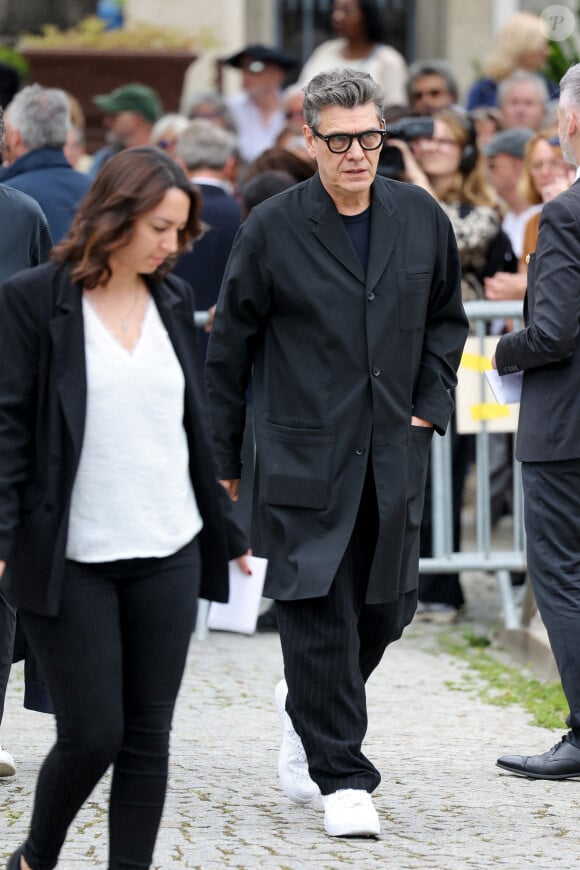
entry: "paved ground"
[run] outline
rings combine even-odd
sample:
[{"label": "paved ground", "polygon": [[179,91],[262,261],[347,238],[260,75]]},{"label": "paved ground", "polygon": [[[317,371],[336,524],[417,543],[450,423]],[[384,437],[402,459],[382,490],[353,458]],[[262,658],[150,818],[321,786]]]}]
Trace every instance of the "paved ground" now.
[{"label": "paved ground", "polygon": [[[279,788],[276,771],[279,734],[272,692],[282,672],[278,635],[245,636],[214,632],[204,641],[193,640],[173,732],[170,787],[156,854],[155,868],[240,868],[278,868],[282,870],[347,867],[398,870],[485,868],[576,868],[580,856],[579,784],[534,782],[501,774],[495,766],[496,755],[510,751],[545,751],[561,734],[531,726],[524,710],[490,706],[451,685],[462,681],[466,664],[441,652],[437,639],[439,628],[413,624],[399,643],[390,649],[368,685],[370,723],[366,751],[382,771],[383,781],[375,797],[383,828],[380,841],[340,840],[325,837],[321,802],[300,809],[287,801]],[[52,740],[52,719],[21,709],[22,675],[16,667],[12,678],[1,740],[18,761],[18,776],[0,781],[0,859],[7,856],[25,835],[37,769]],[[98,787],[72,827],[58,870],[106,866],[106,820],[107,780]],[[465,619],[471,628],[488,630],[499,619],[493,583],[486,575],[472,575],[467,584],[470,606]]]}]

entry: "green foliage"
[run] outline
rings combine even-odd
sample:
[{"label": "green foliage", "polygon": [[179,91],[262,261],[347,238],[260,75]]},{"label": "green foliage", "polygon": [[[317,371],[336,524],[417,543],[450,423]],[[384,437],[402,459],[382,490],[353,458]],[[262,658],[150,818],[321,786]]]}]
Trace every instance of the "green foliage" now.
[{"label": "green foliage", "polygon": [[20,53],[9,47],[0,45],[0,62],[4,63],[14,68],[20,76],[23,81],[28,77],[29,70],[29,66],[27,61]]},{"label": "green foliage", "polygon": [[[522,707],[532,715],[532,724],[551,729],[566,728],[565,721],[569,709],[560,682],[548,683],[527,676],[517,669],[504,664],[488,653],[482,651],[492,643],[486,638],[479,637],[470,632],[465,632],[459,637],[457,633],[447,632],[439,635],[439,641],[445,651],[462,659],[468,663],[470,673],[465,675],[465,681],[460,686],[456,685],[452,688],[473,692],[485,702],[501,706],[516,704]],[[474,673],[478,679],[473,683]]]},{"label": "green foliage", "polygon": [[[543,72],[548,78],[557,83],[572,65],[580,62],[580,52],[578,42],[574,34],[563,41],[550,41],[550,53],[547,59]],[[579,19],[580,13],[580,3],[578,1],[576,11],[576,18]]]},{"label": "green foliage", "polygon": [[195,36],[188,34],[177,28],[160,27],[149,24],[137,24],[131,27],[107,30],[105,21],[95,16],[83,19],[78,25],[62,32],[53,25],[43,25],[41,35],[23,34],[19,42],[19,49],[38,48],[49,48],[76,49],[81,48],[111,50],[119,49],[140,51],[149,50],[169,51],[174,50],[192,50],[207,49],[215,46],[214,36],[206,29],[202,30]]},{"label": "green foliage", "polygon": [[562,42],[554,42],[550,43],[550,52],[543,71],[548,78],[557,83],[572,65],[580,61],[580,56],[576,44],[571,37]]}]

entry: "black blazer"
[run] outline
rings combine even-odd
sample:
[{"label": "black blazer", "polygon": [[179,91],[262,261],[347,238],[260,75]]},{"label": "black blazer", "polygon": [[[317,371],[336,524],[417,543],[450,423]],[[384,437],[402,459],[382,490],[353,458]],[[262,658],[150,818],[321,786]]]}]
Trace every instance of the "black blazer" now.
[{"label": "black blazer", "polygon": [[432,421],[439,433],[445,430],[453,409],[452,391],[468,327],[461,300],[459,255],[451,223],[435,200],[414,185],[376,178],[372,191],[369,258],[366,274],[332,199],[316,176],[256,206],[240,229],[227,266],[209,343],[206,372],[220,477],[239,478],[246,389],[251,373],[256,449],[258,532],[255,551],[269,558],[266,595],[289,600],[327,594],[354,527],[368,461],[372,457],[380,526],[367,592],[368,603],[391,601],[418,584],[418,535],[432,429],[411,427],[412,414]]},{"label": "black blazer", "polygon": [[496,365],[500,375],[524,370],[516,449],[516,457],[522,461],[550,461],[580,458],[580,183],[576,183],[542,208],[536,253],[530,257],[525,305],[525,329],[501,337],[496,350]]},{"label": "black blazer", "polygon": [[[57,615],[61,596],[71,494],[82,447],[86,405],[86,377],[81,285],[71,284],[68,268],[48,264],[21,272],[0,287],[0,558],[8,562],[2,583],[6,595],[17,608],[47,615]],[[198,379],[192,288],[173,276],[161,283],[149,282],[151,292],[182,367],[186,385],[184,421],[189,446],[191,478],[204,525],[200,537],[203,570],[200,596],[224,602],[228,597],[227,560],[244,552],[247,546],[240,531],[229,517],[229,500],[216,475],[210,441],[204,425],[207,415],[202,406],[202,390]]]},{"label": "black blazer", "polygon": [[[195,242],[192,249],[181,256],[173,271],[191,285],[194,291],[196,310],[206,311],[216,303],[227,260],[236,234],[241,221],[241,206],[239,202],[220,187],[210,185],[198,184],[203,199],[201,219],[207,226],[207,230],[201,238]],[[209,335],[201,329],[198,334],[198,344],[200,355],[200,363],[203,368]]]}]

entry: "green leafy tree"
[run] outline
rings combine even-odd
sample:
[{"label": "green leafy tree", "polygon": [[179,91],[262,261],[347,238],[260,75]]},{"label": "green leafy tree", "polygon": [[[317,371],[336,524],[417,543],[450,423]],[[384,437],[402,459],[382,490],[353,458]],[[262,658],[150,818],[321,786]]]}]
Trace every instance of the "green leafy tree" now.
[{"label": "green leafy tree", "polygon": [[[558,82],[572,65],[580,62],[580,52],[578,40],[575,34],[573,34],[564,41],[550,41],[550,52],[544,70],[547,77],[556,82]],[[580,2],[578,2],[576,8],[576,20],[580,21]]]}]

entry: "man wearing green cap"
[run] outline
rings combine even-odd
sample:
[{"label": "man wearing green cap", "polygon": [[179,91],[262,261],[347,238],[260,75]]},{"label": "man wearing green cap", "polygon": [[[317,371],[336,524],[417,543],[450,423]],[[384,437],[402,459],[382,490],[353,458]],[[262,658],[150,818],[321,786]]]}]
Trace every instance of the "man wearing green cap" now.
[{"label": "man wearing green cap", "polygon": [[112,156],[125,148],[145,145],[149,145],[152,127],[163,114],[163,107],[159,96],[155,90],[143,84],[135,82],[118,87],[108,94],[94,96],[93,101],[105,114],[103,123],[107,131],[106,136],[107,144],[94,155],[90,173],[94,177],[102,165]]}]

